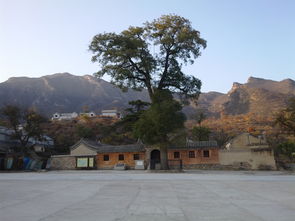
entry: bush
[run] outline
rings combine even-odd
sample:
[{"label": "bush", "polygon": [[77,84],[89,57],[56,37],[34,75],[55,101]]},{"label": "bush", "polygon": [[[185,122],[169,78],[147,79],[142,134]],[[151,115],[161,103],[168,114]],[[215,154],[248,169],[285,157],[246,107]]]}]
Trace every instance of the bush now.
[{"label": "bush", "polygon": [[287,141],[289,142],[285,142],[278,145],[276,149],[277,154],[280,154],[285,156],[289,158],[290,161],[294,162],[295,160],[295,143],[293,142]]}]

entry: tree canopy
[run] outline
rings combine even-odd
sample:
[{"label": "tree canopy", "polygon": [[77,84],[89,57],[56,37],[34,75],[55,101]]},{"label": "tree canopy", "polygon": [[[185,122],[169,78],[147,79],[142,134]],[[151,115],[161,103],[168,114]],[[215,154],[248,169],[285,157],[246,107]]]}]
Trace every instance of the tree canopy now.
[{"label": "tree canopy", "polygon": [[145,143],[150,144],[166,144],[169,140],[168,135],[177,129],[184,128],[185,115],[181,111],[182,107],[179,102],[173,99],[173,97],[169,91],[161,91],[156,91],[150,108],[143,113],[138,121],[134,124],[134,130],[135,136],[140,137]]},{"label": "tree canopy", "polygon": [[132,100],[134,101],[130,101],[129,104],[131,107],[126,109],[125,111],[126,111],[132,114],[139,113],[146,109],[150,104],[149,102],[145,102],[141,100]]},{"label": "tree canopy", "polygon": [[211,132],[209,128],[201,126],[195,126],[192,130],[192,136],[195,140],[200,141],[208,141],[209,139],[210,134]]},{"label": "tree canopy", "polygon": [[113,83],[123,89],[131,88],[136,90],[147,89],[151,98],[154,94],[156,90],[168,90],[172,92],[176,92],[187,97],[196,97],[200,94],[201,81],[192,75],[186,75],[182,70],[182,66],[188,63],[192,64],[197,57],[201,55],[201,49],[206,48],[206,41],[200,37],[200,32],[192,28],[190,21],[180,16],[174,15],[164,15],[159,18],[152,21],[144,23],[142,27],[135,27],[131,26],[127,29],[118,34],[114,33],[108,33],[98,34],[94,36],[88,49],[93,53],[92,62],[100,62],[101,70],[96,73],[99,78],[106,74],[110,75]]},{"label": "tree canopy", "polygon": [[7,120],[9,127],[13,130],[13,134],[11,134],[11,139],[18,140],[21,146],[23,152],[27,152],[31,148],[34,146],[34,143],[29,145],[30,138],[37,140],[42,140],[44,135],[42,125],[42,123],[46,122],[46,118],[39,114],[34,110],[30,110],[22,109],[16,106],[10,105],[5,105],[1,110],[1,114],[3,118]]}]

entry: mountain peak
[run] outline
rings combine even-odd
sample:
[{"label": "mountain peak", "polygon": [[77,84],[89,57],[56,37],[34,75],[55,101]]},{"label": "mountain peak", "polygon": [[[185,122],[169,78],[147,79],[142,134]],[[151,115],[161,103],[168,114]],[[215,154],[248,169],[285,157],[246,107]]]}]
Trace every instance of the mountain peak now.
[{"label": "mountain peak", "polygon": [[295,85],[295,81],[289,78],[282,80],[281,83],[286,83]]},{"label": "mountain peak", "polygon": [[43,76],[49,78],[64,77],[72,77],[76,75],[73,75],[67,72],[62,72],[64,73],[57,73],[49,75],[48,75]]},{"label": "mountain peak", "polygon": [[250,76],[247,81],[248,85],[250,83],[258,83],[262,81],[265,81],[267,79],[261,78]]},{"label": "mountain peak", "polygon": [[237,82],[233,82],[233,83],[232,87],[228,93],[229,94],[233,93],[235,91],[239,88],[242,88],[240,87],[244,85],[242,84]]}]

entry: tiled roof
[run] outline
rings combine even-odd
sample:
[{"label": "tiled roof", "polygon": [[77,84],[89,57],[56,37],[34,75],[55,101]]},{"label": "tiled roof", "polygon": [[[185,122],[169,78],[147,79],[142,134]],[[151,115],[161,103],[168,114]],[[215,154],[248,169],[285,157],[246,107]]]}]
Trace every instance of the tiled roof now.
[{"label": "tiled roof", "polygon": [[103,144],[99,142],[91,140],[85,139],[81,139],[80,141],[71,147],[71,149],[74,149],[79,146],[79,144],[83,143],[84,144],[89,148],[94,150],[98,152],[96,153],[106,153],[125,152],[139,152],[144,151],[144,145],[141,143],[132,144],[126,145],[113,145]]},{"label": "tiled roof", "polygon": [[143,145],[136,144],[132,144],[130,145],[122,145],[114,146],[110,145],[106,146],[100,146],[97,151],[99,153],[107,153],[124,152],[140,152],[144,151],[144,149]]},{"label": "tiled roof", "polygon": [[202,149],[215,148],[219,148],[217,142],[215,141],[189,141],[185,144],[187,145],[179,146],[173,146],[173,145],[168,147],[168,149]]}]

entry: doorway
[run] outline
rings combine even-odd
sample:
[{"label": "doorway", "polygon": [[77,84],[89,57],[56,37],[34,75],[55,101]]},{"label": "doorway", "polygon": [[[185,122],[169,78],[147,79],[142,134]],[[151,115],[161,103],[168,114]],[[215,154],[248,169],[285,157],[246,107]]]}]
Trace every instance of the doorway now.
[{"label": "doorway", "polygon": [[150,162],[150,168],[151,170],[155,170],[156,169],[156,165],[161,163],[160,150],[154,149],[156,150],[151,151]]}]

